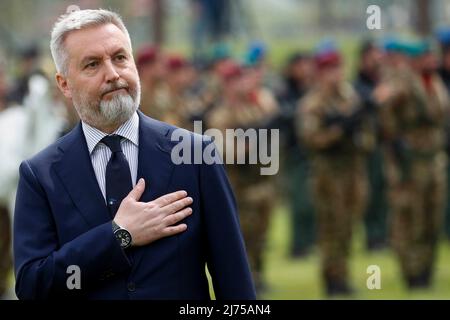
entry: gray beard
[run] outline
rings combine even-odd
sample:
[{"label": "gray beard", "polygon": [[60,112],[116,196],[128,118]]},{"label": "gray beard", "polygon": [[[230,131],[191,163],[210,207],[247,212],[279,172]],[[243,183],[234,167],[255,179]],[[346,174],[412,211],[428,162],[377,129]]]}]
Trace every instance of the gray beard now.
[{"label": "gray beard", "polygon": [[82,95],[77,99],[73,98],[73,103],[79,114],[80,119],[90,125],[97,128],[106,127],[119,126],[131,118],[138,108],[139,106],[141,94],[139,84],[136,91],[129,94],[115,94],[110,100],[106,101],[102,99],[100,103],[96,102],[88,101],[86,97]]}]

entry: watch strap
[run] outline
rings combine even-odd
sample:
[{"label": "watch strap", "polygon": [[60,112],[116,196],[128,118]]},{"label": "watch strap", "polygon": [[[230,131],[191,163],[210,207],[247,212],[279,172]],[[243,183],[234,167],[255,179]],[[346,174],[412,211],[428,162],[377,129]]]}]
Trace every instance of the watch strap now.
[{"label": "watch strap", "polygon": [[114,219],[112,222],[112,227],[113,233],[118,230],[122,228],[114,222]]}]

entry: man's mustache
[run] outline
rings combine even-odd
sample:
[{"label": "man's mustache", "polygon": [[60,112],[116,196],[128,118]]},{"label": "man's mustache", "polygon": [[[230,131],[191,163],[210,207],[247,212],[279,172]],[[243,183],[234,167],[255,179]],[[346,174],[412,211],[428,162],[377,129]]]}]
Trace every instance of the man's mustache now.
[{"label": "man's mustache", "polygon": [[101,93],[101,97],[109,93],[120,89],[124,89],[128,91],[129,87],[127,82],[125,81],[119,81],[121,82],[116,82],[107,86],[107,87],[103,89]]}]

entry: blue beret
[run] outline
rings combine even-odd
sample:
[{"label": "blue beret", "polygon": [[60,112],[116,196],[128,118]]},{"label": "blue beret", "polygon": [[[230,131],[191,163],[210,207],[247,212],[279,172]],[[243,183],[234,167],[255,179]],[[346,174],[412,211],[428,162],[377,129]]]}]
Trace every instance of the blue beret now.
[{"label": "blue beret", "polygon": [[254,65],[260,62],[265,57],[267,50],[267,48],[265,44],[261,42],[255,42],[250,45],[250,46],[246,55],[245,60],[245,65]]},{"label": "blue beret", "polygon": [[438,30],[437,29],[436,36],[437,40],[443,45],[450,45],[450,28],[448,27],[444,28],[442,28]]}]

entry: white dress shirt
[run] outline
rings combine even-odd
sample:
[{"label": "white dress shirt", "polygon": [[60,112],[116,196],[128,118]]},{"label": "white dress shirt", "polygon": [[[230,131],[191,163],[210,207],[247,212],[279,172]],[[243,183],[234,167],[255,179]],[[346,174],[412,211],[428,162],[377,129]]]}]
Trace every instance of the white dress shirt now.
[{"label": "white dress shirt", "polygon": [[[91,126],[84,122],[82,122],[82,127],[89,151],[92,164],[96,177],[98,183],[106,202],[106,185],[105,180],[106,166],[112,154],[111,150],[101,141],[107,134]],[[138,162],[139,128],[139,118],[136,112],[133,116],[116,130],[112,134],[122,136],[121,143],[122,150],[129,164],[133,186],[136,185]]]}]

